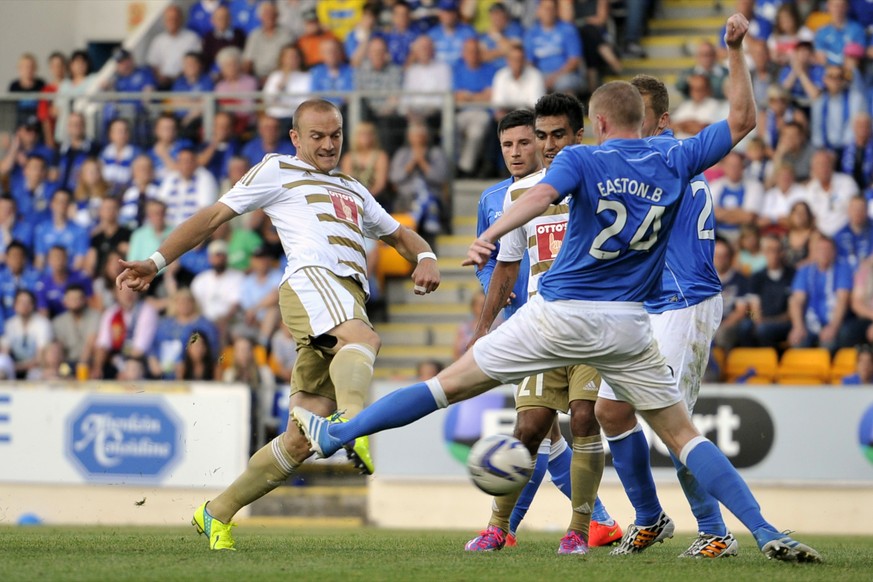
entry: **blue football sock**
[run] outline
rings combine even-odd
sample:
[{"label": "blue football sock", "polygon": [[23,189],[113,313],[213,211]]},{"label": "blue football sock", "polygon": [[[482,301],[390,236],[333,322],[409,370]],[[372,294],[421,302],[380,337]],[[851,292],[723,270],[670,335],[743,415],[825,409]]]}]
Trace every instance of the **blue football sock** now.
[{"label": "blue football sock", "polygon": [[[374,434],[384,430],[407,425],[447,405],[446,397],[438,383],[432,380],[427,383],[418,383],[391,393],[375,402],[346,423],[331,424],[328,429],[330,435],[346,443],[362,436]],[[433,392],[430,386],[434,386]]]},{"label": "blue football sock", "polygon": [[718,501],[703,489],[692,473],[671,453],[671,459],[676,467],[678,479],[698,524],[698,531],[707,534],[721,536],[726,535],[727,529],[722,517]]},{"label": "blue football sock", "polygon": [[564,495],[569,499],[571,498],[571,476],[570,472],[573,454],[564,437],[551,444],[551,448],[548,467],[549,473],[553,482]]},{"label": "blue football sock", "polygon": [[723,453],[711,442],[702,437],[697,437],[684,446],[679,458],[706,491],[722,503],[753,533],[760,529],[777,530],[762,517],[759,505],[745,482]]},{"label": "blue football sock", "polygon": [[611,525],[615,523],[598,496],[595,500],[594,507],[592,513],[591,520],[606,525]]},{"label": "blue football sock", "polygon": [[635,428],[627,433],[608,439],[614,467],[631,502],[636,512],[635,524],[641,526],[656,524],[662,511],[651,472],[649,446],[641,427],[638,423]]},{"label": "blue football sock", "polygon": [[549,463],[550,439],[544,439],[539,448],[533,473],[529,481],[522,491],[515,505],[510,518],[510,532],[515,533],[519,525],[524,518],[543,479],[548,468]]}]

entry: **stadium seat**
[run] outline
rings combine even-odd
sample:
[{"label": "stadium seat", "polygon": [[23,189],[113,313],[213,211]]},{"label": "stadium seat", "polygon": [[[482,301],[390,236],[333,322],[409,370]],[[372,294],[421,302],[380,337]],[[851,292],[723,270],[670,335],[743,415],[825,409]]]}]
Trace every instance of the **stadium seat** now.
[{"label": "stadium seat", "polygon": [[[404,258],[392,247],[380,241],[378,249],[378,259],[376,267],[376,274],[379,281],[383,284],[386,277],[405,277],[411,274],[414,266]],[[395,214],[391,215],[402,225],[415,230],[416,228],[415,220],[411,214]]]},{"label": "stadium seat", "polygon": [[857,360],[857,350],[854,348],[841,348],[836,353],[832,361],[831,380],[831,384],[841,384],[843,377],[853,374],[855,372]]},{"label": "stadium seat", "polygon": [[778,383],[783,385],[794,384],[826,384],[830,382],[831,374],[831,363],[830,352],[824,348],[792,348],[785,351],[780,361],[778,375]]},{"label": "stadium seat", "polygon": [[726,382],[755,383],[771,383],[775,380],[778,367],[778,354],[774,348],[734,348],[727,355],[725,367]]}]

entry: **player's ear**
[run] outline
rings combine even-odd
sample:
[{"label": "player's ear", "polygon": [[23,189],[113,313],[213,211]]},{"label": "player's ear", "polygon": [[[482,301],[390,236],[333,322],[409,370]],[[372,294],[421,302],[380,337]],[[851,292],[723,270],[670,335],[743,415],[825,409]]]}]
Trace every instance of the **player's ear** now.
[{"label": "player's ear", "polygon": [[575,137],[575,144],[581,144],[583,140],[584,134],[584,127],[582,127],[576,132]]},{"label": "player's ear", "polygon": [[658,123],[658,127],[659,133],[668,127],[669,127],[670,123],[670,112],[664,112],[660,118]]}]

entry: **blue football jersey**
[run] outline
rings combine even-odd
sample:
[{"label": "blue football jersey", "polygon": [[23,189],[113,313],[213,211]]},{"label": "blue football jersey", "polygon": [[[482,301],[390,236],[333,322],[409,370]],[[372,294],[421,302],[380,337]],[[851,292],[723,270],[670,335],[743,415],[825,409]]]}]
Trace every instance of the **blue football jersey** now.
[{"label": "blue football jersey", "polygon": [[558,193],[558,197],[573,194],[568,228],[561,250],[551,268],[540,281],[539,293],[547,300],[573,300],[642,302],[660,292],[668,241],[680,202],[692,178],[724,157],[733,146],[726,120],[708,127],[695,137],[685,140],[612,139],[599,146],[571,146],[561,151],[555,159],[542,183],[551,185]]},{"label": "blue football jersey", "polygon": [[[511,177],[485,190],[481,195],[478,207],[477,228],[477,238],[503,214],[504,201],[507,189],[514,182]],[[515,296],[504,310],[504,315],[507,319],[524,304],[528,297],[529,258],[526,253],[520,264],[519,274],[513,289]],[[491,276],[497,261],[496,257],[499,252],[499,242],[497,247],[483,268],[475,272],[486,294],[490,285]]]},{"label": "blue football jersey", "polygon": [[[644,303],[648,312],[656,313],[693,306],[719,293],[722,287],[713,263],[715,240],[715,222],[712,197],[707,181],[701,174],[692,179],[685,192],[680,203],[667,247],[665,268],[663,273],[661,292]],[[649,139],[677,141],[672,132],[668,131]]]}]

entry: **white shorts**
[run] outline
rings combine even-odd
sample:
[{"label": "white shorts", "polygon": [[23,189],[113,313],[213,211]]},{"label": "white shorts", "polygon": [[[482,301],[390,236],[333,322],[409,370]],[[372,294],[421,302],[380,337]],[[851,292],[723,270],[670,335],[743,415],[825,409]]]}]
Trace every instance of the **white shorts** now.
[{"label": "white shorts", "polygon": [[503,383],[514,383],[525,377],[554,368],[578,364],[586,364],[596,369],[621,398],[641,410],[664,408],[682,400],[676,383],[653,339],[650,319],[640,303],[576,301],[546,301],[536,294],[509,320],[473,345],[473,356],[478,366],[490,378]]},{"label": "white shorts", "polygon": [[[660,350],[677,379],[678,388],[690,412],[694,410],[702,379],[708,362],[711,343],[722,318],[723,300],[720,294],[690,307],[667,311],[657,314],[650,314],[653,335]],[[610,400],[626,400],[618,397],[607,383],[602,382],[598,396]]]}]

